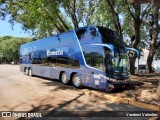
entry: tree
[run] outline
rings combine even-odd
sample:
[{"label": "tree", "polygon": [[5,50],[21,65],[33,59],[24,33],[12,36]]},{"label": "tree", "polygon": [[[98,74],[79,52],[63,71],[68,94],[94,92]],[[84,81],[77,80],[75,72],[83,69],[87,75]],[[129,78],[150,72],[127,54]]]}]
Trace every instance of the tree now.
[{"label": "tree", "polygon": [[98,7],[94,7],[96,8],[94,13],[95,14],[91,15],[90,22],[91,20],[91,24],[98,25],[110,28],[115,30],[121,37],[122,39],[123,37],[122,31],[123,32],[121,27],[122,25],[121,26],[120,14],[122,13],[121,9],[123,8],[120,1],[116,0],[99,0],[97,4]]},{"label": "tree", "polygon": [[[121,27],[119,15],[118,11],[119,7],[118,5],[117,6],[115,2],[117,1],[113,0],[108,0],[105,2],[107,2],[110,8],[111,14],[111,18],[113,21],[114,27],[115,29],[122,39],[123,39],[122,28]],[[118,3],[118,1],[116,2]]]},{"label": "tree", "polygon": [[160,49],[157,49],[157,51],[155,55],[156,58],[160,58]]},{"label": "tree", "polygon": [[[139,50],[138,46],[141,40],[140,38],[141,36],[140,31],[141,33],[141,29],[142,21],[143,23],[145,17],[149,12],[151,10],[151,6],[150,4],[143,6],[141,5],[143,4],[137,3],[133,3],[135,4],[130,3],[126,0],[124,1],[127,3],[126,6],[131,17],[133,22],[133,25],[134,33],[131,38],[131,46],[134,48]],[[131,74],[134,74],[135,70],[134,67],[135,69],[135,65],[136,55],[133,56],[135,57],[130,57],[130,70]]]},{"label": "tree", "polygon": [[154,6],[159,7],[160,7],[160,3],[159,0],[130,0],[131,2],[136,3],[152,3]]},{"label": "tree", "polygon": [[160,41],[158,41],[158,35],[160,30],[159,27],[160,27],[158,23],[159,21],[159,15],[158,13],[159,9],[158,7],[154,7],[153,10],[153,14],[151,14],[153,17],[151,21],[149,21],[150,23],[151,28],[150,31],[150,39],[149,52],[147,60],[147,64],[148,72],[151,73],[153,72],[152,65],[153,60],[154,56],[155,55],[157,50],[160,46]]},{"label": "tree", "polygon": [[62,14],[61,16],[61,12],[59,9],[60,4],[59,1],[52,0],[48,1],[42,0],[17,0],[15,1],[11,0],[7,0],[0,6],[5,6],[6,9],[0,9],[5,13],[11,15],[11,19],[10,21],[13,25],[15,21],[21,23],[23,26],[23,30],[28,31],[26,30],[31,30],[33,34],[34,35],[38,38],[46,37],[58,32],[63,32],[70,29],[70,23],[68,23],[68,20],[63,18]]},{"label": "tree", "polygon": [[23,25],[23,29],[27,31],[27,30],[31,30],[33,34],[34,35],[38,38],[41,38],[49,36],[54,34],[63,32],[72,29],[79,28],[80,25],[85,24],[83,25],[88,25],[89,20],[89,16],[93,13],[95,9],[94,8],[95,5],[98,0],[93,1],[91,0],[86,1],[82,0],[62,0],[64,1],[58,0],[15,0],[17,1],[11,0],[6,0],[2,5],[3,7],[4,5],[6,9],[2,10],[6,13],[11,15],[11,23],[14,24],[14,21],[21,23]]},{"label": "tree", "polygon": [[151,26],[150,33],[150,39],[149,52],[147,60],[147,65],[148,71],[149,73],[153,72],[152,66],[153,58],[156,53],[156,51],[159,51],[157,50],[160,46],[160,41],[158,41],[158,37],[159,31],[160,31],[158,22],[159,20],[159,13],[158,15],[160,4],[159,0],[132,0],[132,2],[137,3],[152,3],[154,5],[153,10],[154,11],[151,17],[152,17],[152,20],[150,20],[150,28]]},{"label": "tree", "polygon": [[[141,43],[143,44],[143,42],[141,42],[142,37],[144,38],[144,30],[143,26],[145,26],[144,21],[146,17],[151,9],[151,5],[149,4],[144,4],[146,5],[132,3],[127,0],[120,1],[116,0],[100,0],[99,4],[98,13],[97,13],[99,17],[98,18],[95,14],[98,20],[102,15],[102,20],[97,21],[102,25],[105,26],[109,27],[113,29],[119,33],[119,34],[124,41],[130,41],[129,44],[128,44],[129,46],[139,50],[141,49]],[[135,54],[134,57],[130,58],[130,70],[131,74],[134,74],[135,69],[135,61],[137,56]],[[128,39],[129,39],[130,37],[130,40],[125,40]],[[100,21],[102,22],[99,22]],[[105,25],[104,24],[105,22]]]},{"label": "tree", "polygon": [[19,51],[20,45],[25,43],[28,42],[32,41],[32,39],[28,38],[18,38],[10,36],[3,36],[5,37],[0,37],[0,52],[1,62],[3,62],[8,63],[12,61],[17,62],[19,61]]}]

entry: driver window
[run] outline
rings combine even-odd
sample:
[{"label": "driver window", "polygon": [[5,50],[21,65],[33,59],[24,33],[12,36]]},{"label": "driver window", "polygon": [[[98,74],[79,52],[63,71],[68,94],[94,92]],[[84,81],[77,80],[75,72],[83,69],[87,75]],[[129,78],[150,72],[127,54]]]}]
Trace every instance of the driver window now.
[{"label": "driver window", "polygon": [[104,51],[103,47],[92,47],[82,46],[83,52],[85,59],[85,60],[88,66],[89,65],[90,66],[98,69],[104,71],[104,52],[102,51]]},{"label": "driver window", "polygon": [[103,62],[104,57],[104,53],[101,51],[104,51],[103,47],[93,47],[92,50],[91,55],[90,53],[91,57],[91,66],[100,70],[104,71],[104,60]]}]

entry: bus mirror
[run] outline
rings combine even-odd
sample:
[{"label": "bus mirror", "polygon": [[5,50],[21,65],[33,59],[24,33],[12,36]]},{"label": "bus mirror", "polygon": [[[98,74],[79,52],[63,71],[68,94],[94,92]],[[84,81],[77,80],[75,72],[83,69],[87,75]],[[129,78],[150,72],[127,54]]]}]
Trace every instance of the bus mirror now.
[{"label": "bus mirror", "polygon": [[[133,48],[126,48],[126,50],[128,54],[129,57],[134,57],[136,54],[139,60],[140,59],[141,53],[137,50]],[[131,54],[131,55],[130,56],[130,54]],[[133,54],[133,55],[132,56],[132,54]]]},{"label": "bus mirror", "polygon": [[128,51],[128,56],[130,57],[134,57],[135,53],[132,52],[134,51]]}]

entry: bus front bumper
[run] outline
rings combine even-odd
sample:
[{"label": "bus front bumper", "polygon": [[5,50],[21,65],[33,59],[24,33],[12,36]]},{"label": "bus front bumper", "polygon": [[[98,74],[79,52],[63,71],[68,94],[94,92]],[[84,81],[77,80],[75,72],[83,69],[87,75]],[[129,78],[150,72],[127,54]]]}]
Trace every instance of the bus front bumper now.
[{"label": "bus front bumper", "polygon": [[116,89],[128,87],[129,84],[131,80],[129,79],[131,78],[129,78],[122,80],[118,80],[111,78],[110,79],[108,82],[107,92],[109,90],[110,91]]}]

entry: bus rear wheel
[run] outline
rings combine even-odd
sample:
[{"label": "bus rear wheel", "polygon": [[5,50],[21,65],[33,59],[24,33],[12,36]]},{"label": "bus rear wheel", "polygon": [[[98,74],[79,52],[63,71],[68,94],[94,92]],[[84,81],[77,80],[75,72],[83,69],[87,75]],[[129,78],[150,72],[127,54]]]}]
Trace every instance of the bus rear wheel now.
[{"label": "bus rear wheel", "polygon": [[67,76],[66,72],[63,72],[61,76],[61,82],[66,85],[69,84],[69,80]]},{"label": "bus rear wheel", "polygon": [[77,88],[82,88],[82,82],[81,77],[77,74],[75,74],[72,79],[72,81],[73,85]]},{"label": "bus rear wheel", "polygon": [[30,69],[29,67],[28,74],[28,75],[32,77],[33,76],[32,71],[31,67]]}]

